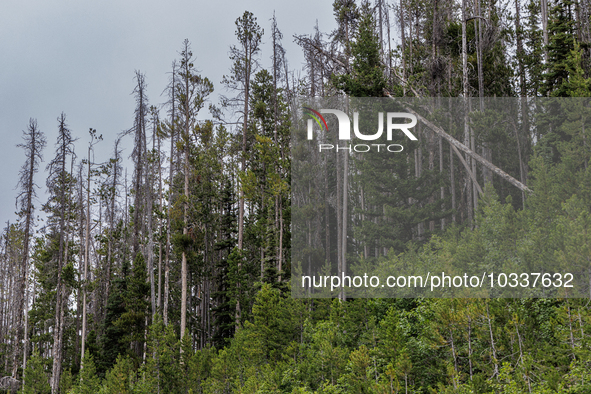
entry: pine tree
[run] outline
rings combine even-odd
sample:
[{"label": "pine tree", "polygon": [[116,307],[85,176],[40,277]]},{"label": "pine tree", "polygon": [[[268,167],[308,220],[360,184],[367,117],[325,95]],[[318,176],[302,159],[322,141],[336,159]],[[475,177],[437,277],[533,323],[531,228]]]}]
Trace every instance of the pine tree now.
[{"label": "pine tree", "polygon": [[[190,386],[191,382],[184,378],[183,363],[182,363],[179,350],[180,344],[171,325],[165,327],[160,317],[156,316],[152,325],[149,330],[148,347],[151,356],[140,372],[146,374],[146,377],[155,392],[164,393],[178,393],[185,392],[182,387],[185,385]],[[183,352],[186,353],[192,354],[192,352]]]},{"label": "pine tree", "polygon": [[100,349],[101,347],[100,359],[97,361],[99,373],[103,374],[115,363],[118,356],[127,354],[128,344],[124,339],[127,329],[128,328],[117,323],[126,310],[125,299],[125,295],[127,292],[127,279],[129,275],[129,264],[124,260],[121,274],[113,279],[112,284],[112,291],[110,292],[106,307],[105,318],[102,322],[103,327],[102,330],[103,334],[100,340]]},{"label": "pine tree", "polygon": [[130,350],[130,355],[138,359],[142,359],[144,347],[146,324],[146,319],[149,314],[148,310],[149,302],[149,293],[150,287],[147,278],[147,272],[145,260],[142,253],[138,253],[134,259],[130,274],[127,278],[126,291],[123,296],[125,310],[114,324],[124,331],[123,341]]},{"label": "pine tree", "polygon": [[26,368],[23,384],[22,394],[48,394],[51,392],[51,388],[49,384],[49,377],[45,371],[45,364],[43,359],[40,355],[38,351],[34,351],[30,359]]},{"label": "pine tree", "polygon": [[81,372],[78,377],[78,383],[73,390],[73,394],[95,394],[99,391],[100,387],[100,380],[96,373],[95,363],[92,357],[87,351],[82,361],[82,365]]},{"label": "pine tree", "polygon": [[336,86],[347,94],[353,97],[383,97],[386,84],[386,80],[384,74],[383,64],[380,57],[380,46],[379,37],[376,31],[376,23],[373,15],[373,11],[367,2],[362,5],[357,30],[355,36],[355,41],[351,43],[351,54],[353,58],[352,72],[335,78],[334,82]]},{"label": "pine tree", "polygon": [[114,363],[113,368],[108,371],[105,378],[103,386],[107,394],[132,394],[132,385],[135,380],[136,374],[133,363],[129,357],[119,355]]},{"label": "pine tree", "polygon": [[[230,50],[231,54],[230,57],[233,62],[230,76],[224,76],[222,83],[229,89],[240,92],[237,101],[243,102],[242,118],[242,148],[241,171],[246,171],[247,134],[249,127],[249,112],[251,81],[252,75],[256,72],[257,64],[256,56],[260,49],[261,40],[264,32],[256,21],[256,17],[249,11],[245,11],[242,17],[237,18],[235,22],[236,26],[236,37],[239,42],[239,46],[232,46]],[[238,226],[238,248],[242,249],[243,245],[244,209],[244,203],[243,190],[240,191]],[[231,102],[226,98],[226,106]],[[239,310],[240,306],[238,305],[237,313],[239,314]]]},{"label": "pine tree", "polygon": [[233,335],[236,324],[235,319],[236,299],[232,296],[233,282],[231,279],[231,268],[229,260],[229,255],[234,248],[236,241],[235,237],[236,231],[236,215],[234,207],[235,199],[230,181],[226,180],[223,187],[220,204],[221,217],[220,222],[220,235],[218,240],[213,247],[220,255],[217,264],[217,274],[215,280],[217,284],[217,290],[212,295],[215,301],[216,306],[212,309],[214,330],[211,342],[218,348],[222,348],[229,343]]},{"label": "pine tree", "polygon": [[551,9],[550,14],[548,27],[550,35],[548,46],[548,70],[544,75],[544,84],[541,92],[546,96],[563,97],[568,97],[567,84],[569,79],[568,58],[575,45],[574,24],[574,20],[572,14],[573,1],[569,0],[561,0]]},{"label": "pine tree", "polygon": [[187,265],[187,248],[190,244],[189,227],[189,209],[191,170],[189,163],[190,151],[193,144],[192,139],[196,129],[197,121],[196,117],[205,104],[207,98],[213,91],[213,85],[208,79],[197,74],[193,63],[194,59],[190,47],[189,40],[184,40],[179,69],[179,80],[177,89],[178,99],[179,120],[182,124],[182,132],[181,139],[183,156],[184,193],[182,202],[183,212],[182,217],[183,229],[181,247],[181,320],[180,324],[181,340],[184,336],[187,325],[188,270]]}]

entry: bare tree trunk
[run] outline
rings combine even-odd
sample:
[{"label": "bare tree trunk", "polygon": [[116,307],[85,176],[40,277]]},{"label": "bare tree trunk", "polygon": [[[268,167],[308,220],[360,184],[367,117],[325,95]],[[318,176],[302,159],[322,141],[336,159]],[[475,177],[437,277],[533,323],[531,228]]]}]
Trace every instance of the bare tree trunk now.
[{"label": "bare tree trunk", "polygon": [[[183,165],[184,179],[184,190],[183,213],[183,235],[188,238],[188,210],[189,188],[189,157],[190,135],[190,115],[189,111],[185,111],[185,118],[184,143],[183,147],[184,151],[184,161]],[[181,341],[185,334],[186,326],[187,300],[187,258],[185,248],[183,247],[181,259],[181,312],[180,333]],[[186,95],[189,91],[189,80],[188,69],[189,65],[186,61],[184,64],[186,74],[184,80]]]},{"label": "bare tree trunk", "polygon": [[[450,145],[449,153],[450,159],[450,174],[452,209],[452,222],[455,223],[457,222],[456,215],[456,197],[455,174],[455,169],[453,155],[453,148],[451,144]],[[452,92],[452,67],[450,63],[448,66],[448,89],[450,95]],[[451,107],[451,100],[448,100],[448,111],[450,115],[448,127],[451,133],[452,128]]]},{"label": "bare tree trunk", "polygon": [[541,0],[541,12],[542,26],[543,36],[544,50],[543,48],[544,53],[544,57],[545,65],[548,66],[548,46],[549,42],[548,33],[548,5],[547,0]]},{"label": "bare tree trunk", "polygon": [[[469,85],[467,61],[467,13],[467,4],[466,0],[462,0],[462,8],[461,12],[462,22],[462,60],[463,90],[464,114],[464,145],[471,148],[471,140],[468,115],[469,109]],[[467,186],[466,188],[467,194],[466,198],[467,202],[467,211],[468,221],[472,223],[473,215],[473,207],[472,184],[469,176],[466,176],[465,181]],[[468,156],[466,159],[469,167],[471,167],[471,160]]]},{"label": "bare tree trunk", "polygon": [[[516,0],[515,3],[516,11],[515,20],[515,24],[517,43],[517,55],[519,71],[520,91],[521,102],[522,124],[524,135],[527,136],[529,128],[527,101],[527,94],[525,70],[523,58],[525,54],[524,52],[522,34],[520,23],[520,1]],[[513,125],[515,130],[519,159],[520,177],[520,181],[525,184],[526,183],[524,171],[525,166],[522,157],[522,152],[519,133],[517,127]],[[522,204],[525,208],[525,199],[526,195],[522,191]]]},{"label": "bare tree trunk", "polygon": [[454,376],[452,380],[454,388],[454,390],[457,390],[457,379],[458,373],[457,356],[456,352],[454,339],[453,335],[452,328],[450,328],[450,342],[452,351],[452,355],[454,364]]},{"label": "bare tree trunk", "polygon": [[572,322],[573,318],[571,313],[570,302],[567,298],[567,312],[569,327],[569,340],[572,353],[571,356],[574,362],[575,361],[576,361],[575,349],[575,345],[573,329],[573,327]]},{"label": "bare tree trunk", "polygon": [[[29,258],[30,235],[33,223],[33,206],[32,201],[35,194],[35,189],[34,176],[38,169],[38,166],[41,159],[41,153],[46,143],[44,135],[38,130],[36,120],[30,118],[28,129],[24,136],[25,143],[17,145],[25,149],[27,158],[22,170],[19,184],[22,188],[22,192],[17,199],[17,205],[21,204],[21,211],[19,214],[24,217],[24,233],[22,258],[22,262],[19,268],[20,276],[18,279],[15,316],[17,317],[15,324],[16,330],[16,334],[13,357],[13,366],[12,375],[13,379],[17,379],[19,350],[21,341],[21,334],[23,334],[24,341],[22,350],[23,356],[23,385],[26,365],[28,345],[28,286],[27,286]],[[20,325],[24,317],[24,328]]]},{"label": "bare tree trunk", "polygon": [[473,369],[472,356],[473,352],[472,345],[472,318],[470,314],[468,314],[468,353],[469,369],[469,373],[470,379],[472,382],[473,378]]},{"label": "bare tree trunk", "polygon": [[140,232],[145,229],[144,217],[145,213],[144,200],[144,170],[146,158],[145,123],[147,100],[145,91],[146,87],[145,76],[136,70],[136,78],[137,84],[134,90],[136,96],[137,106],[135,112],[135,118],[134,125],[135,137],[133,154],[134,162],[134,174],[133,187],[135,192],[134,203],[134,211],[133,254],[132,258],[135,259],[136,254],[140,251]]},{"label": "bare tree trunk", "polygon": [[[250,87],[250,70],[248,70],[245,77],[244,86],[244,104],[243,127],[242,149],[241,166],[241,170],[242,172],[246,171],[246,147],[247,139],[248,117],[249,104],[248,106]],[[238,230],[238,248],[243,250],[244,215],[245,205],[244,196],[244,192],[241,186],[239,194],[239,207]],[[238,301],[237,306],[237,314],[239,315],[240,306]],[[246,59],[246,63],[250,63],[250,59]]]},{"label": "bare tree trunk", "polygon": [[58,275],[56,289],[56,297],[55,320],[53,336],[53,342],[52,355],[53,359],[51,383],[52,394],[57,394],[59,390],[59,383],[61,374],[62,362],[62,347],[64,316],[65,290],[65,286],[62,282],[62,271],[63,267],[68,261],[68,232],[66,226],[66,216],[67,212],[65,187],[67,182],[66,165],[67,156],[70,152],[71,137],[65,123],[65,114],[62,113],[59,119],[59,135],[58,140],[60,143],[58,150],[58,156],[50,165],[52,172],[57,172],[57,177],[53,179],[57,184],[59,195],[59,246],[57,260]]},{"label": "bare tree trunk", "polygon": [[[114,149],[113,176],[111,184],[110,206],[109,221],[109,232],[107,250],[107,262],[106,277],[105,302],[108,302],[110,293],[111,275],[113,244],[113,237],[115,217],[115,203],[117,195],[117,190],[120,164],[119,163],[119,148],[120,138],[118,138],[115,143]],[[106,304],[105,309],[106,311]]]},{"label": "bare tree trunk", "polygon": [[[272,32],[273,48],[273,100],[274,122],[274,128],[273,132],[275,145],[278,145],[278,126],[279,122],[278,107],[278,90],[277,85],[279,80],[281,61],[279,56],[278,49],[282,50],[278,41],[282,38],[282,33],[278,30],[274,11],[273,18]],[[280,200],[282,199],[282,195],[275,195],[275,232],[279,231],[279,240],[277,250],[277,262],[278,282],[281,282],[282,258],[283,217],[279,212],[281,208]]]},{"label": "bare tree trunk", "polygon": [[152,124],[153,128],[152,137],[152,154],[147,162],[148,170],[148,181],[146,184],[146,203],[147,207],[146,211],[147,219],[148,243],[147,251],[148,271],[148,276],[150,283],[151,319],[156,312],[156,297],[155,290],[154,267],[154,253],[153,220],[153,202],[154,198],[153,194],[154,172],[154,161],[157,157],[155,148],[157,135],[158,117],[155,107],[152,107],[151,111],[153,111],[152,118]]},{"label": "bare tree trunk", "polygon": [[[332,267],[331,260],[331,250],[330,227],[330,207],[328,203],[324,203],[325,225],[325,260],[328,265]],[[328,176],[328,172],[329,167],[328,162],[329,155],[327,154],[324,159],[324,198],[327,202],[329,197]],[[322,137],[326,139],[326,136]]]},{"label": "bare tree trunk", "polygon": [[[158,261],[158,279],[157,302],[157,309],[160,314],[163,312],[161,308],[162,304],[162,248],[162,228],[163,228],[161,215],[158,223],[159,232],[158,243],[159,258]],[[159,211],[162,212],[163,202],[163,190],[162,175],[161,144],[161,140],[160,136],[157,136],[158,146],[157,154],[158,166],[159,188]]]},{"label": "bare tree trunk", "polygon": [[171,238],[172,234],[171,227],[171,219],[172,203],[174,195],[173,181],[175,148],[176,143],[175,139],[176,131],[175,125],[176,119],[176,73],[176,62],[173,62],[172,80],[171,89],[171,112],[170,129],[171,135],[169,181],[170,192],[169,192],[167,212],[167,234],[166,243],[164,285],[163,316],[163,321],[166,326],[168,323],[169,289],[170,291],[169,282],[170,270]]},{"label": "bare tree trunk", "polygon": [[489,304],[490,303],[486,302],[486,315],[487,319],[490,338],[491,344],[492,360],[494,367],[493,374],[493,378],[497,376],[498,376],[499,372],[498,362],[495,343],[492,328],[492,320],[490,317],[489,308]]},{"label": "bare tree trunk", "polygon": [[389,17],[389,13],[387,9],[388,7],[386,3],[386,9],[385,13],[387,30],[388,54],[388,80],[391,85],[393,83],[392,78],[392,63],[391,34],[391,29]]},{"label": "bare tree trunk", "polygon": [[85,248],[84,269],[84,273],[82,289],[83,293],[82,308],[82,322],[81,345],[81,354],[80,358],[81,362],[81,370],[83,367],[83,360],[85,352],[86,326],[87,314],[87,303],[86,299],[87,293],[88,269],[89,257],[90,222],[90,189],[91,167],[91,159],[90,157],[92,144],[88,149],[88,161],[87,184],[86,213],[85,236]]},{"label": "bare tree trunk", "polygon": [[[482,25],[480,0],[475,0],[475,14],[480,17],[475,20],[475,28],[478,33],[477,36],[478,40],[477,51],[478,84],[479,92],[479,109],[481,112],[485,110],[484,97],[483,64]],[[482,151],[483,157],[489,161],[492,161],[492,152],[487,142],[482,143]],[[485,185],[490,182],[492,182],[492,172],[486,167],[482,170]],[[474,163],[473,170],[476,173],[476,163]],[[477,205],[478,199],[475,197],[475,208]],[[475,145],[472,149],[476,151]],[[476,191],[474,192],[474,193],[477,198]],[[474,136],[474,131],[471,132]]]},{"label": "bare tree trunk", "polygon": [[400,0],[399,7],[400,28],[402,53],[402,76],[405,83],[403,86],[403,96],[406,96],[406,83],[407,79],[406,74],[407,67],[406,60],[406,45],[405,28],[404,7],[403,0]]},{"label": "bare tree trunk", "polygon": [[523,349],[522,339],[519,330],[518,325],[518,321],[514,321],[514,323],[518,340],[520,358],[521,362],[523,368],[526,373],[524,373],[525,377],[525,379],[528,385],[528,390],[530,394],[531,392],[531,384],[529,376],[525,370],[525,363]]}]

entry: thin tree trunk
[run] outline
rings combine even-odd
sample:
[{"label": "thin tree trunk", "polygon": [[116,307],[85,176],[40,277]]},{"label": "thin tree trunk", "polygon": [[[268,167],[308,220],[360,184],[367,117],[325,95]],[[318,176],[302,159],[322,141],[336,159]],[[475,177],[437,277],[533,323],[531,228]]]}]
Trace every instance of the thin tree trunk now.
[{"label": "thin tree trunk", "polygon": [[[43,135],[38,131],[36,120],[30,119],[28,130],[28,134],[24,134],[31,139],[27,141],[27,145],[21,145],[27,152],[28,167],[23,177],[19,180],[24,188],[24,222],[25,220],[22,259],[22,263],[19,269],[21,275],[18,281],[16,314],[17,318],[15,326],[17,332],[14,348],[12,378],[17,379],[19,349],[21,341],[21,334],[24,330],[23,336],[24,340],[22,351],[23,355],[23,383],[24,381],[24,373],[26,366],[28,342],[28,285],[27,287],[30,235],[33,218],[33,209],[32,200],[34,196],[34,174],[36,173],[38,160],[45,143]],[[21,322],[24,317],[24,327],[21,327]]]},{"label": "thin tree trunk", "polygon": [[[158,312],[162,313],[161,307],[162,305],[162,251],[162,228],[163,228],[161,215],[158,224],[159,229],[158,248],[159,253],[158,266],[158,275],[157,308]],[[158,150],[157,150],[159,185],[159,211],[162,212],[163,202],[163,194],[162,171],[161,148],[161,139],[158,135]]]},{"label": "thin tree trunk", "polygon": [[[462,17],[462,68],[464,115],[464,145],[471,148],[471,143],[468,113],[469,111],[469,87],[467,53],[467,4],[466,0],[462,0],[461,19]],[[473,208],[472,185],[470,177],[466,176],[465,181],[467,186],[466,189],[467,194],[466,198],[467,202],[467,211],[468,221],[472,224],[473,214]],[[468,167],[472,167],[470,157],[467,157],[466,160]]]},{"label": "thin tree trunk", "polygon": [[468,353],[469,369],[469,373],[470,379],[472,382],[473,378],[473,369],[472,356],[473,352],[472,345],[472,319],[470,313],[468,316]]},{"label": "thin tree trunk", "polygon": [[154,113],[153,124],[152,143],[152,154],[146,164],[148,167],[148,181],[146,184],[146,191],[145,195],[147,200],[147,207],[146,211],[147,219],[148,243],[147,251],[148,269],[148,276],[150,283],[151,318],[156,312],[156,299],[154,273],[154,248],[153,225],[153,188],[152,186],[154,182],[154,161],[156,156],[155,145],[156,139],[157,117]]},{"label": "thin tree trunk", "polygon": [[[190,132],[189,128],[190,116],[189,111],[186,111],[185,117],[184,144],[184,161],[183,165],[184,179],[184,191],[183,214],[183,235],[188,238],[188,210],[189,188],[189,156]],[[182,341],[185,334],[186,326],[187,302],[187,258],[185,248],[183,247],[181,262],[181,309],[180,336]],[[185,79],[185,92],[189,92],[189,81],[188,70]]]},{"label": "thin tree trunk", "polygon": [[498,362],[495,343],[492,328],[492,320],[490,317],[489,308],[489,304],[490,303],[486,302],[486,314],[488,325],[489,333],[491,344],[492,360],[494,367],[493,374],[492,378],[497,377],[499,373]]},{"label": "thin tree trunk", "polygon": [[406,45],[405,28],[404,7],[403,0],[400,0],[399,7],[400,28],[401,28],[400,35],[401,33],[402,65],[402,77],[405,82],[403,86],[403,96],[406,96],[406,83],[407,79],[406,74],[407,67],[406,60]]},{"label": "thin tree trunk", "polygon": [[172,106],[171,111],[171,119],[170,124],[171,136],[170,157],[169,180],[169,184],[170,190],[168,199],[167,216],[167,236],[166,243],[164,285],[163,316],[163,323],[168,326],[169,289],[170,263],[171,241],[171,219],[172,203],[174,195],[173,180],[175,151],[174,150],[176,142],[175,137],[176,107],[176,93],[175,89],[176,85],[176,63],[173,61],[173,66],[171,92],[171,102]]},{"label": "thin tree trunk", "polygon": [[548,5],[547,0],[541,0],[541,15],[542,23],[543,39],[544,49],[543,47],[544,55],[544,61],[547,68],[548,62],[548,46],[549,42],[548,33]]},{"label": "thin tree trunk", "polygon": [[89,255],[90,224],[90,186],[91,164],[90,154],[92,149],[89,145],[88,152],[88,163],[87,184],[86,213],[85,236],[85,250],[84,269],[84,273],[82,289],[83,293],[82,310],[82,324],[81,347],[81,354],[80,358],[81,362],[81,370],[83,367],[82,361],[84,357],[85,351],[86,327],[87,313],[87,303],[86,299],[87,293],[88,269]]},{"label": "thin tree trunk", "polygon": [[62,350],[64,307],[64,296],[65,290],[62,281],[62,271],[64,263],[67,263],[68,241],[65,223],[66,209],[65,199],[66,173],[66,160],[69,142],[65,135],[67,131],[65,124],[65,115],[61,113],[59,131],[61,136],[60,159],[59,158],[60,171],[57,179],[59,190],[59,204],[60,209],[59,218],[59,246],[57,260],[58,275],[56,289],[55,325],[54,326],[52,355],[53,359],[51,383],[51,388],[52,394],[57,394],[59,390],[59,383],[61,374],[62,362]]}]

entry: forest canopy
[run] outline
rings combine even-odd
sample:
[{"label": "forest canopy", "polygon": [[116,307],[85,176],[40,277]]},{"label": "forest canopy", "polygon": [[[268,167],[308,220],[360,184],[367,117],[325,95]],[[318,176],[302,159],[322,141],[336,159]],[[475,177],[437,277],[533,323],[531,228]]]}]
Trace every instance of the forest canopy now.
[{"label": "forest canopy", "polygon": [[[56,114],[57,139],[49,142],[34,117],[26,126],[20,146],[25,155],[17,188],[18,220],[4,227],[0,240],[0,392],[45,393],[533,393],[583,393],[591,391],[591,311],[588,298],[567,298],[559,293],[535,294],[522,298],[360,298],[339,292],[334,299],[292,298],[291,276],[303,273],[308,256],[334,266],[338,273],[353,273],[372,262],[388,270],[410,266],[532,270],[532,264],[550,274],[567,270],[589,275],[591,250],[591,151],[586,141],[591,129],[591,102],[570,97],[591,97],[590,0],[466,0],[450,2],[435,0],[334,0],[332,13],[338,28],[327,33],[313,27],[294,38],[306,57],[302,70],[290,68],[279,21],[259,19],[249,11],[237,16],[219,102],[213,102],[214,83],[199,71],[199,58],[188,39],[178,45],[163,103],[151,102],[146,93],[148,76],[137,70],[129,88],[136,103],[127,128],[113,141],[104,141],[99,130],[88,130],[89,144],[81,147],[65,113]],[[405,157],[381,172],[380,155],[367,159],[336,152],[314,158],[292,140],[292,131],[300,120],[302,99],[374,97],[435,100],[441,108],[416,124],[417,141],[405,142]],[[500,120],[491,109],[491,98],[511,97],[512,121]],[[448,120],[450,97],[466,103],[454,127]],[[93,156],[98,144],[112,144],[111,159],[99,163]],[[120,144],[132,140],[131,168],[125,168]],[[324,159],[335,171],[330,174],[314,166]],[[273,43],[270,52],[262,52],[262,39]],[[261,67],[261,57],[271,58],[270,68]]]}]

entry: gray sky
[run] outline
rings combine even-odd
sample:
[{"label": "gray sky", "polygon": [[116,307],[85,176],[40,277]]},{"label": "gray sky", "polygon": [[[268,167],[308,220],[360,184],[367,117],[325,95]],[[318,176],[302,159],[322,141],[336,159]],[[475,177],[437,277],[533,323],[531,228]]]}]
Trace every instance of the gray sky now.
[{"label": "gray sky", "polygon": [[[150,104],[157,105],[167,100],[160,95],[167,83],[171,64],[178,56],[184,38],[190,40],[197,68],[215,84],[215,90],[212,100],[215,104],[219,93],[226,93],[220,83],[223,75],[228,73],[231,63],[228,57],[229,46],[236,43],[234,21],[247,9],[254,14],[265,31],[261,61],[262,67],[269,67],[271,52],[270,39],[271,19],[274,9],[291,70],[301,69],[303,62],[302,50],[293,43],[293,34],[311,34],[317,19],[321,32],[330,32],[335,26],[331,0],[269,1],[195,1],[181,0],[159,1],[113,0],[88,1],[76,0],[3,0],[0,15],[0,171],[0,226],[4,227],[7,220],[16,221],[15,203],[18,172],[25,159],[23,150],[16,147],[31,118],[36,118],[40,129],[46,134],[48,144],[45,150],[42,171],[34,178],[39,186],[37,208],[45,201],[45,167],[54,155],[57,132],[57,117],[64,112],[73,135],[79,138],[75,148],[79,158],[85,157],[88,143],[88,128],[95,128],[105,139],[96,147],[96,161],[106,160],[110,156],[116,134],[132,127],[135,102],[132,95],[135,69],[145,73]],[[131,139],[124,144],[126,158],[131,152]]]}]

